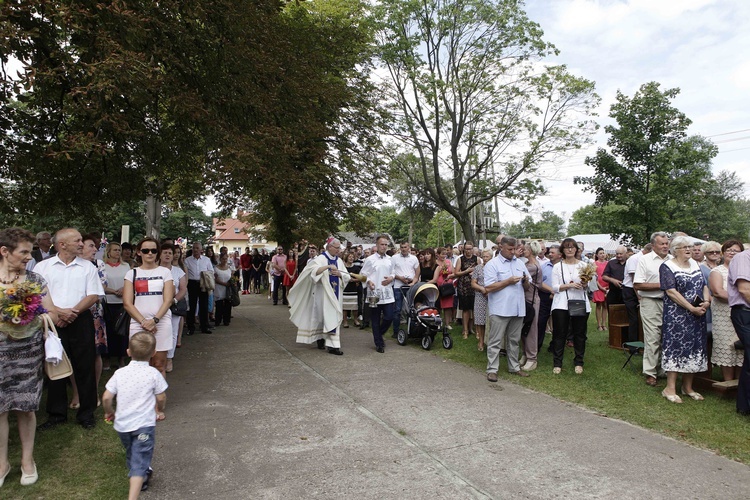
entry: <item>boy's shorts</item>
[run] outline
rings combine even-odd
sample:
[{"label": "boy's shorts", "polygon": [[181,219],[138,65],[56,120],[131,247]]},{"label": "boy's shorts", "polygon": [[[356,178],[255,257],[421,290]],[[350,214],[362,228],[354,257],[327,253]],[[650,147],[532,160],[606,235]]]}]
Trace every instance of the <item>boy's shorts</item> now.
[{"label": "boy's shorts", "polygon": [[143,427],[131,432],[117,432],[126,451],[127,465],[129,472],[129,477],[146,477],[152,460],[155,442],[155,426]]}]

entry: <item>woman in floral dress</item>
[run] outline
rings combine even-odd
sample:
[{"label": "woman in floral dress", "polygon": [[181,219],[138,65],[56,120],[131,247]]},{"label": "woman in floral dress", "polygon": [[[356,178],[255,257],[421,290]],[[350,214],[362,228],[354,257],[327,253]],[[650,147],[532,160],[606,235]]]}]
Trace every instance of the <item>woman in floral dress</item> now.
[{"label": "woman in floral dress", "polygon": [[487,293],[484,284],[484,273],[483,268],[485,263],[489,262],[493,257],[491,250],[486,249],[481,252],[482,263],[477,265],[472,274],[471,286],[475,290],[474,313],[474,323],[476,331],[476,335],[478,340],[478,351],[484,351],[484,342],[485,328],[487,317]]}]

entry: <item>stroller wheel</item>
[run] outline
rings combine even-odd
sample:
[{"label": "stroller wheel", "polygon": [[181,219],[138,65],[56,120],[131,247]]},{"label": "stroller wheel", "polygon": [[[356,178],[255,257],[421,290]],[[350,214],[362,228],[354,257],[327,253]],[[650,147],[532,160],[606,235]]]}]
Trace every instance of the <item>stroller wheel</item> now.
[{"label": "stroller wheel", "polygon": [[429,335],[424,335],[421,340],[421,345],[424,350],[429,350],[431,347],[433,338]]},{"label": "stroller wheel", "polygon": [[408,336],[406,332],[402,329],[399,329],[397,336],[397,341],[399,345],[406,345]]},{"label": "stroller wheel", "polygon": [[442,344],[445,349],[451,349],[453,345],[453,341],[451,337],[445,334],[442,338]]}]

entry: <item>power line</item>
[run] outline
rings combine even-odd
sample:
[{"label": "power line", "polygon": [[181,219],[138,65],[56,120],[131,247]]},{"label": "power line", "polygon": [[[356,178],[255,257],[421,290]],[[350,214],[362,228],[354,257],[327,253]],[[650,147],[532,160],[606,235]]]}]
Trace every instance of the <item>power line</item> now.
[{"label": "power line", "polygon": [[720,136],[729,135],[750,131],[750,129],[744,129],[740,130],[729,132],[722,133],[706,136],[707,138]]}]

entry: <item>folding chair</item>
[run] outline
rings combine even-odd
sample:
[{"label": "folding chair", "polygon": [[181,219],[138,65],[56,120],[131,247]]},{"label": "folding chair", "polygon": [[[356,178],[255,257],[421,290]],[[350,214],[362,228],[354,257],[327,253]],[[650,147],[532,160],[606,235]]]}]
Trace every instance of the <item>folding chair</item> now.
[{"label": "folding chair", "polygon": [[639,341],[634,341],[632,342],[627,342],[622,344],[623,349],[629,351],[629,356],[624,364],[621,369],[621,370],[625,368],[630,362],[633,356],[644,348],[644,343]]}]

